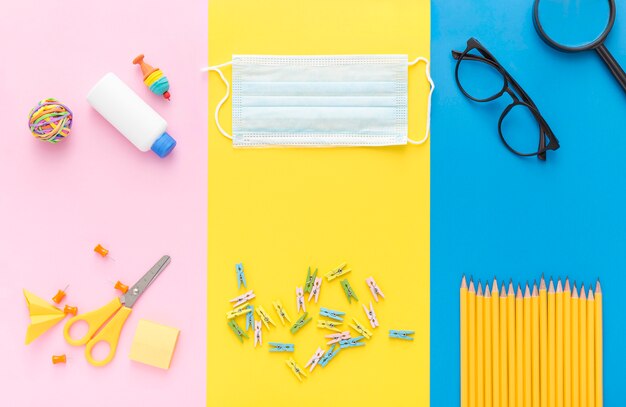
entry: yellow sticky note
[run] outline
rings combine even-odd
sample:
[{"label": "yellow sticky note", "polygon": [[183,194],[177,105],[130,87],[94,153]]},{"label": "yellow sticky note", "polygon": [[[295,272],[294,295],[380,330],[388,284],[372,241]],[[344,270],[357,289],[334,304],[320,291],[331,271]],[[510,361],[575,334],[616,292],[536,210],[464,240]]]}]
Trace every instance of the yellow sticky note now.
[{"label": "yellow sticky note", "polygon": [[178,337],[180,331],[175,328],[159,324],[144,319],[140,320],[131,346],[130,359],[142,363],[164,369],[169,369],[171,361]]}]

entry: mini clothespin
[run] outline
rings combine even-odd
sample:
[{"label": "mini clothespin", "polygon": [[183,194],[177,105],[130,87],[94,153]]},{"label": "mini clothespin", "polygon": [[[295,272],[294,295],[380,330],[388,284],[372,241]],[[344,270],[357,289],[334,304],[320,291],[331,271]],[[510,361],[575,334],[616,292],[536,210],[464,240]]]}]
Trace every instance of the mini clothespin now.
[{"label": "mini clothespin", "polygon": [[299,331],[302,327],[312,320],[312,318],[307,319],[308,313],[309,312],[305,312],[292,326],[290,329],[290,333],[294,334]]},{"label": "mini clothespin", "polygon": [[297,287],[296,290],[296,294],[297,310],[298,314],[301,311],[306,312],[306,307],[304,299],[304,292],[302,287]]},{"label": "mini clothespin", "polygon": [[351,337],[350,333],[349,331],[345,331],[339,333],[327,335],[325,337],[331,340],[326,343],[329,345],[340,342],[340,341],[350,339]]},{"label": "mini clothespin", "polygon": [[228,325],[242,343],[243,343],[243,340],[244,336],[247,340],[248,336],[243,330],[242,330],[234,319],[228,321]]},{"label": "mini clothespin", "polygon": [[294,345],[289,343],[269,342],[270,347],[269,351],[272,352],[294,352]]},{"label": "mini clothespin", "polygon": [[349,326],[353,329],[359,334],[363,336],[367,339],[371,339],[372,333],[366,328],[364,324],[360,323],[356,318],[353,318],[353,320],[354,324],[350,324]]},{"label": "mini clothespin", "polygon": [[389,336],[390,338],[394,338],[406,340],[413,340],[415,339],[409,335],[414,335],[415,331],[403,330],[390,330],[389,332]]},{"label": "mini clothespin", "polygon": [[254,306],[248,304],[248,307],[250,310],[251,311],[246,314],[246,329],[244,330],[248,331],[249,329],[254,327]]},{"label": "mini clothespin", "polygon": [[239,290],[243,284],[246,289],[247,287],[244,271],[242,263],[238,263],[237,265],[236,263],[236,272],[238,287]]},{"label": "mini clothespin", "polygon": [[320,277],[316,277],[314,281],[313,285],[308,298],[308,302],[310,302],[311,298],[314,297],[315,299],[315,303],[317,303],[319,295],[321,288],[322,278]]},{"label": "mini clothespin", "polygon": [[321,307],[319,315],[321,316],[330,318],[340,322],[343,322],[343,315],[345,315],[345,312],[337,311]]},{"label": "mini clothespin", "polygon": [[285,320],[286,320],[290,323],[292,322],[291,321],[282,304],[279,300],[277,300],[272,303],[275,309],[275,310],[278,315],[283,326],[285,325]]},{"label": "mini clothespin", "polygon": [[252,312],[251,308],[249,308],[249,304],[246,303],[230,311],[225,315],[227,315],[227,319],[232,319],[237,317],[238,316]]},{"label": "mini clothespin", "polygon": [[268,313],[264,310],[262,306],[257,306],[256,313],[260,316],[261,320],[269,331],[270,327],[269,324],[276,326],[275,322],[270,318]]},{"label": "mini clothespin", "polygon": [[365,337],[363,336],[359,336],[359,337],[342,340],[340,342],[340,348],[342,349],[350,347],[356,347],[363,346],[366,344],[365,343],[361,341]]},{"label": "mini clothespin", "polygon": [[342,322],[336,322],[327,320],[319,319],[317,325],[318,328],[322,328],[331,330],[337,332],[342,332],[336,327],[342,324]]},{"label": "mini clothespin", "polygon": [[350,272],[352,270],[350,269],[346,269],[346,263],[343,263],[335,269],[331,271],[325,275],[325,276],[329,282],[336,278],[344,275]]},{"label": "mini clothespin", "polygon": [[307,363],[304,368],[310,367],[309,371],[312,372],[315,367],[318,363],[324,354],[324,352],[322,348],[318,347],[318,348],[311,358]]},{"label": "mini clothespin", "polygon": [[373,277],[370,277],[366,279],[366,283],[370,289],[371,292],[376,302],[378,302],[378,296],[382,297],[383,299],[385,298],[383,293],[377,285]]},{"label": "mini clothespin", "polygon": [[254,298],[255,298],[255,293],[254,295],[253,290],[251,290],[243,294],[232,299],[228,302],[234,302],[233,307],[236,307]]},{"label": "mini clothespin", "polygon": [[370,300],[370,306],[369,310],[363,303],[363,308],[369,320],[370,324],[372,328],[375,328],[379,326],[373,306],[372,302]]},{"label": "mini clothespin", "polygon": [[317,267],[315,271],[312,275],[311,272],[311,267],[309,267],[307,273],[307,275],[304,287],[304,292],[311,292],[312,288],[318,272],[318,271]]},{"label": "mini clothespin", "polygon": [[299,381],[303,381],[301,376],[307,377],[304,371],[299,367],[293,358],[289,358],[286,362],[286,363],[290,368]]},{"label": "mini clothespin", "polygon": [[340,350],[341,348],[339,347],[335,344],[333,344],[331,348],[323,355],[319,362],[319,366],[325,367],[336,355]]},{"label": "mini clothespin", "polygon": [[262,322],[259,320],[254,320],[254,347],[258,345],[262,345]]},{"label": "mini clothespin", "polygon": [[358,298],[350,285],[348,280],[346,279],[345,279],[340,282],[346,296],[349,302],[350,304],[353,297],[358,302]]}]

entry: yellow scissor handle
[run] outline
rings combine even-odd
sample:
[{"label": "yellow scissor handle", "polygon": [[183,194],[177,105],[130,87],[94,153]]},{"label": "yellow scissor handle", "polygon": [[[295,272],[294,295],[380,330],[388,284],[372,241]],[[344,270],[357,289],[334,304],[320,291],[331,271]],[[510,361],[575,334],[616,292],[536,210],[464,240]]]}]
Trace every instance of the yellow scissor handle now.
[{"label": "yellow scissor handle", "polygon": [[[117,313],[92,339],[87,342],[85,350],[85,355],[88,362],[94,366],[100,367],[109,363],[113,358],[115,354],[121,332],[125,322],[133,309],[123,306],[122,306]],[[92,349],[98,342],[106,342],[109,346],[109,353],[103,360],[97,360],[92,357]]]},{"label": "yellow scissor handle", "polygon": [[[114,298],[111,302],[100,308],[83,314],[78,315],[68,320],[64,328],[64,337],[69,344],[75,346],[85,345],[114,313],[123,306],[118,298]],[[88,329],[86,333],[82,338],[75,339],[70,336],[69,332],[72,325],[79,321],[83,321],[87,323]]]}]

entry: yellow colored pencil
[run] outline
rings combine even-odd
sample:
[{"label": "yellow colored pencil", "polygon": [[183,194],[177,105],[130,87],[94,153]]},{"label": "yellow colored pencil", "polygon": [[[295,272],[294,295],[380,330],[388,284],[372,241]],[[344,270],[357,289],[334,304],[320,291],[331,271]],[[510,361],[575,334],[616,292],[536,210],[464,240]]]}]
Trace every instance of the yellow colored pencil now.
[{"label": "yellow colored pencil", "polygon": [[548,327],[547,322],[547,296],[545,280],[542,275],[540,282],[539,295],[540,342],[540,407],[548,407],[548,369],[547,346],[548,348],[547,331]]},{"label": "yellow colored pencil", "polygon": [[500,322],[499,301],[500,301],[497,281],[494,277],[491,294],[492,296],[492,363],[493,389],[492,387],[493,395],[493,407],[501,407],[500,390],[500,378],[501,374],[500,369]]},{"label": "yellow colored pencil", "polygon": [[586,336],[587,326],[586,295],[583,283],[581,286],[579,300],[579,403],[580,407],[587,407],[587,345]]},{"label": "yellow colored pencil", "polygon": [[563,355],[564,361],[563,365],[564,375],[564,385],[563,389],[564,396],[563,398],[565,406],[569,407],[572,405],[571,388],[571,376],[572,372],[571,365],[571,291],[569,281],[570,280],[566,278],[563,295]]},{"label": "yellow colored pencil", "polygon": [[469,373],[468,382],[469,407],[476,407],[476,361],[476,293],[473,281],[470,279],[468,291],[468,349],[469,353],[468,358],[468,369]]},{"label": "yellow colored pencil", "polygon": [[540,340],[539,319],[539,295],[536,282],[533,285],[531,301],[531,310],[532,316],[531,320],[532,332],[532,407],[540,407],[540,370],[539,366],[540,362],[539,344]]},{"label": "yellow colored pencil", "polygon": [[596,377],[595,386],[595,393],[596,407],[603,407],[603,332],[602,309],[602,293],[599,279],[596,284],[595,297],[595,379]]},{"label": "yellow colored pencil", "polygon": [[523,339],[524,347],[523,362],[523,374],[524,378],[523,391],[523,407],[532,407],[532,371],[531,366],[532,362],[531,345],[531,321],[532,317],[531,310],[531,298],[528,284],[526,284],[524,292],[523,305],[523,333],[524,337]]},{"label": "yellow colored pencil", "polygon": [[465,276],[462,277],[460,292],[460,380],[461,384],[460,399],[460,407],[469,407],[468,386],[468,337],[469,333],[468,320],[468,290]]},{"label": "yellow colored pencil", "polygon": [[492,311],[491,306],[492,303],[490,290],[488,282],[485,284],[484,305],[484,373],[485,371],[484,378],[484,407],[493,407],[492,376],[492,331],[491,315]]},{"label": "yellow colored pencil", "polygon": [[515,301],[515,330],[516,336],[515,349],[516,353],[515,358],[516,374],[516,406],[520,407],[524,407],[524,335],[523,331],[524,323],[524,308],[522,291],[518,283]]},{"label": "yellow colored pencil", "polygon": [[579,366],[579,299],[575,281],[572,287],[571,304],[571,356],[572,378],[571,383],[572,407],[580,407]]},{"label": "yellow colored pencil", "polygon": [[500,359],[500,403],[501,407],[505,407],[509,406],[508,387],[508,324],[507,295],[504,282],[501,287],[499,304],[500,306]]},{"label": "yellow colored pencil", "polygon": [[477,394],[476,399],[477,407],[484,407],[484,296],[481,282],[479,280],[476,297],[476,345],[477,349],[476,354],[476,392]]},{"label": "yellow colored pencil", "polygon": [[516,373],[515,356],[516,348],[515,343],[516,339],[515,326],[515,295],[512,281],[510,281],[507,296],[507,325],[508,347],[508,391],[509,401],[508,403],[509,407],[516,407],[516,382],[517,384]]},{"label": "yellow colored pencil", "polygon": [[564,397],[564,373],[563,369],[564,365],[563,332],[564,327],[563,318],[564,318],[563,311],[563,291],[560,278],[557,283],[555,298],[556,306],[555,313],[556,311],[556,340],[555,344],[556,354],[555,360],[556,360],[555,366],[556,380],[556,407],[563,407]]},{"label": "yellow colored pencil", "polygon": [[591,287],[590,285],[587,300],[587,401],[587,407],[595,407],[595,298]]},{"label": "yellow colored pencil", "polygon": [[556,340],[555,334],[556,320],[556,302],[554,284],[550,278],[547,297],[548,297],[548,351],[547,355],[548,359],[548,402],[550,407],[556,407],[556,354],[555,350]]}]

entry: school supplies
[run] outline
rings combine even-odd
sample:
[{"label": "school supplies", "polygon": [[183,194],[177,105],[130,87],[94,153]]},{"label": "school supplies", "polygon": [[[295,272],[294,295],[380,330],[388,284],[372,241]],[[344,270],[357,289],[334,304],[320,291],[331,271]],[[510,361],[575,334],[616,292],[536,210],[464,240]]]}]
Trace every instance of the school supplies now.
[{"label": "school supplies", "polygon": [[134,58],[132,62],[139,65],[144,76],[143,79],[144,83],[154,94],[162,96],[169,101],[170,99],[170,95],[169,91],[170,85],[168,79],[159,68],[154,68],[150,65],[144,62],[144,55],[141,54]]},{"label": "school supplies", "polygon": [[325,337],[332,340],[327,342],[328,345],[335,344],[333,343],[338,343],[343,340],[350,339],[351,337],[350,333],[349,331],[345,331],[343,332],[327,335]]},{"label": "school supplies", "polygon": [[594,289],[581,286],[579,296],[576,284],[570,285],[569,280],[551,279],[546,283],[542,275],[539,285],[515,285],[510,281],[507,289],[503,283],[501,290],[494,278],[491,290],[488,283],[484,286],[479,282],[476,289],[473,281],[462,278],[460,289],[460,368],[461,398],[460,403],[461,407],[508,406],[602,406],[602,295],[599,280]]},{"label": "school supplies", "polygon": [[343,323],[341,322],[336,322],[327,320],[319,319],[317,323],[317,327],[319,328],[326,329],[337,332],[342,332],[337,327]]},{"label": "school supplies", "polygon": [[250,311],[246,315],[246,326],[245,330],[247,331],[254,326],[254,306],[248,304],[248,307]]},{"label": "school supplies", "polygon": [[166,132],[167,122],[153,109],[148,105],[129,87],[113,73],[107,73],[91,90],[87,96],[87,102],[108,121],[125,137],[141,151],[145,152],[151,150],[163,159],[176,147],[176,141]]},{"label": "school supplies", "polygon": [[163,369],[169,369],[179,335],[179,329],[149,321],[142,318],[138,324],[131,347],[129,358],[134,361]]},{"label": "school supplies", "polygon": [[305,282],[304,288],[304,292],[308,292],[310,293],[313,287],[313,284],[317,276],[318,271],[317,267],[312,275],[311,272],[311,267],[309,267],[307,271],[307,276]]},{"label": "school supplies", "polygon": [[64,364],[67,362],[67,358],[65,354],[61,354],[63,355],[53,355],[52,358],[52,362],[54,365],[59,364]]},{"label": "school supplies", "polygon": [[256,348],[257,344],[262,346],[262,322],[259,320],[254,320],[254,347]]},{"label": "school supplies", "polygon": [[[535,0],[533,8],[533,22],[536,30],[541,39],[549,46],[558,51],[569,53],[595,50],[624,91],[626,91],[626,75],[621,66],[605,46],[606,39],[615,22],[616,14],[615,0],[608,0],[608,8],[605,28],[598,35],[592,30],[585,30],[586,27],[574,26],[567,19],[575,19],[581,15],[586,18],[590,26],[594,27],[596,21],[593,10],[577,5],[571,8],[566,4],[557,3],[559,7],[555,11],[553,5],[546,1],[542,2]],[[606,1],[599,2],[599,11],[605,13]],[[579,32],[593,35],[583,39],[579,38]],[[543,14],[546,18],[542,21],[539,16]],[[558,18],[551,15],[555,13],[559,13]],[[568,25],[572,32],[568,32]]]},{"label": "school supplies", "polygon": [[348,280],[344,278],[340,283],[349,302],[350,304],[351,302],[352,297],[353,298],[358,302],[358,298],[350,285]]},{"label": "school supplies", "polygon": [[[243,343],[243,338],[249,339],[248,335],[241,329],[241,328],[237,323],[235,319],[230,319],[232,320],[228,320],[228,325],[237,337],[239,341]],[[255,334],[255,345],[257,339]]]},{"label": "school supplies", "polygon": [[409,340],[411,341],[415,339],[410,335],[414,335],[415,331],[405,330],[390,330],[389,333],[389,337],[392,338],[400,339],[405,340]]},{"label": "school supplies", "polygon": [[237,307],[230,311],[226,313],[227,319],[233,319],[237,317],[238,316],[246,314],[252,312],[252,310],[248,305],[247,303]]},{"label": "school supplies", "polygon": [[264,309],[262,306],[257,306],[257,307],[256,311],[264,325],[269,331],[270,327],[269,324],[276,326],[275,322],[274,322],[269,315]]},{"label": "school supplies", "polygon": [[360,340],[365,338],[363,337],[365,336],[360,336],[358,337],[341,340],[339,343],[341,349],[343,349],[353,347],[358,347],[363,346],[366,344]]},{"label": "school supplies", "polygon": [[253,290],[251,290],[247,292],[230,300],[230,302],[234,302],[233,307],[237,307],[255,298],[255,294],[254,294]]},{"label": "school supplies", "polygon": [[[423,138],[418,140],[409,138],[407,110],[408,102],[408,68],[422,61],[426,63],[426,74],[431,87],[428,96],[428,116],[430,116],[430,102],[434,86],[430,76],[428,59],[420,57],[410,62],[407,55],[322,55],[300,56],[270,55],[233,55],[232,61],[204,69],[218,73],[226,87],[226,94],[217,105],[214,115],[216,124],[221,134],[232,140],[235,147],[276,146],[321,147],[344,146],[380,146],[424,143],[429,133],[429,120]],[[221,69],[232,64],[233,87],[232,109],[233,119],[232,136],[222,128],[219,119],[219,111],[230,95],[230,86]]]},{"label": "school supplies", "polygon": [[364,324],[363,324],[355,318],[353,318],[353,324],[349,324],[349,328],[350,327],[354,330],[360,335],[365,337],[366,339],[370,339],[372,335],[372,333],[366,328]]},{"label": "school supplies", "polygon": [[49,304],[43,299],[24,289],[23,291],[28,308],[29,311],[30,323],[27,329],[25,344],[29,344],[44,333],[61,321],[69,312],[65,312],[56,307]]},{"label": "school supplies", "polygon": [[380,301],[378,300],[379,296],[384,299],[384,295],[376,283],[373,277],[370,277],[366,279],[366,283],[370,290],[370,291],[376,302]]},{"label": "school supplies", "polygon": [[283,326],[285,325],[285,320],[286,320],[290,323],[292,322],[291,321],[286,311],[279,300],[277,300],[273,302],[273,304],[274,308]]},{"label": "school supplies", "polygon": [[[163,256],[127,293],[113,300],[101,308],[72,318],[64,326],[64,337],[69,344],[75,346],[85,345],[85,355],[88,362],[95,366],[104,366],[112,360],[116,352],[120,334],[126,320],[130,314],[136,301],[163,271],[171,261],[170,256]],[[109,346],[109,351],[106,357],[101,360],[93,359],[91,351],[98,342],[106,342]],[[70,336],[70,329],[78,320],[87,323],[88,329],[82,338],[75,339]]]},{"label": "school supplies", "polygon": [[67,285],[63,290],[59,289],[52,299],[56,304],[60,304],[65,297],[66,296],[66,292],[64,292],[68,289],[69,285]]},{"label": "school supplies", "polygon": [[340,322],[343,322],[343,315],[345,315],[345,312],[337,311],[321,307],[319,315],[325,317],[333,319]]},{"label": "school supplies", "polygon": [[319,362],[319,365],[324,368],[339,352],[341,349],[337,344],[333,344],[329,350],[323,355]]},{"label": "school supplies", "polygon": [[375,328],[379,326],[379,324],[373,306],[372,302],[370,300],[370,308],[368,309],[364,304],[362,305],[365,312],[372,328]]},{"label": "school supplies", "polygon": [[109,251],[108,249],[104,248],[101,244],[97,244],[94,248],[94,252],[98,253],[101,257],[105,257],[108,255]]},{"label": "school supplies", "polygon": [[128,291],[129,287],[118,280],[113,287],[117,290],[123,293],[124,294]]},{"label": "school supplies", "polygon": [[297,312],[306,312],[306,304],[304,300],[304,292],[302,287],[297,287],[296,290],[296,294]]},{"label": "school supplies", "polygon": [[322,278],[320,277],[316,277],[315,279],[312,287],[307,301],[310,302],[311,298],[315,298],[315,303],[317,303],[319,295],[321,288]]},{"label": "school supplies", "polygon": [[55,144],[65,139],[70,133],[73,121],[73,113],[66,105],[62,104],[57,100],[53,98],[49,98],[40,101],[36,106],[32,108],[29,114],[29,128],[32,135],[39,140],[48,142]]},{"label": "school supplies", "polygon": [[300,316],[296,322],[291,326],[290,331],[293,334],[297,333],[302,327],[312,320],[312,318],[307,318],[308,314],[306,311],[302,316]]},{"label": "school supplies", "polygon": [[67,315],[70,314],[75,316],[77,313],[77,307],[68,305],[65,305],[64,308],[63,313]]},{"label": "school supplies", "polygon": [[[498,121],[498,132],[502,141],[507,149],[519,156],[536,156],[541,160],[546,160],[546,151],[558,149],[560,145],[557,139],[532,100],[516,81],[487,49],[476,38],[469,38],[464,52],[452,51],[452,56],[456,60],[455,75],[456,82],[461,92],[470,99],[476,102],[490,102],[506,94],[513,98],[513,102],[504,109]],[[536,123],[532,123],[533,132],[518,141],[517,132],[509,129],[509,133],[505,133],[503,124],[506,120],[508,114],[514,110],[526,109]],[[484,68],[493,70],[498,80],[485,84],[478,78],[478,85],[474,67],[480,62]],[[539,127],[539,137],[538,144],[534,138],[535,136],[534,130]]]},{"label": "school supplies", "polygon": [[241,289],[242,284],[246,289],[247,287],[246,280],[242,263],[238,263],[237,265],[236,263],[236,273],[237,283],[238,289]]},{"label": "school supplies", "polygon": [[310,367],[309,370],[311,373],[315,367],[318,363],[324,354],[324,353],[323,349],[318,347],[318,348],[310,359],[305,366],[305,368]]},{"label": "school supplies", "polygon": [[304,371],[299,367],[293,358],[290,358],[285,362],[292,371],[299,381],[302,381],[302,376],[306,377],[306,375]]},{"label": "school supplies", "polygon": [[273,342],[269,342],[270,347],[269,351],[272,352],[294,352],[294,344],[288,343]]},{"label": "school supplies", "polygon": [[342,276],[350,272],[352,270],[346,268],[346,263],[342,263],[341,265],[327,273],[325,276],[329,282],[333,280],[338,277]]}]

